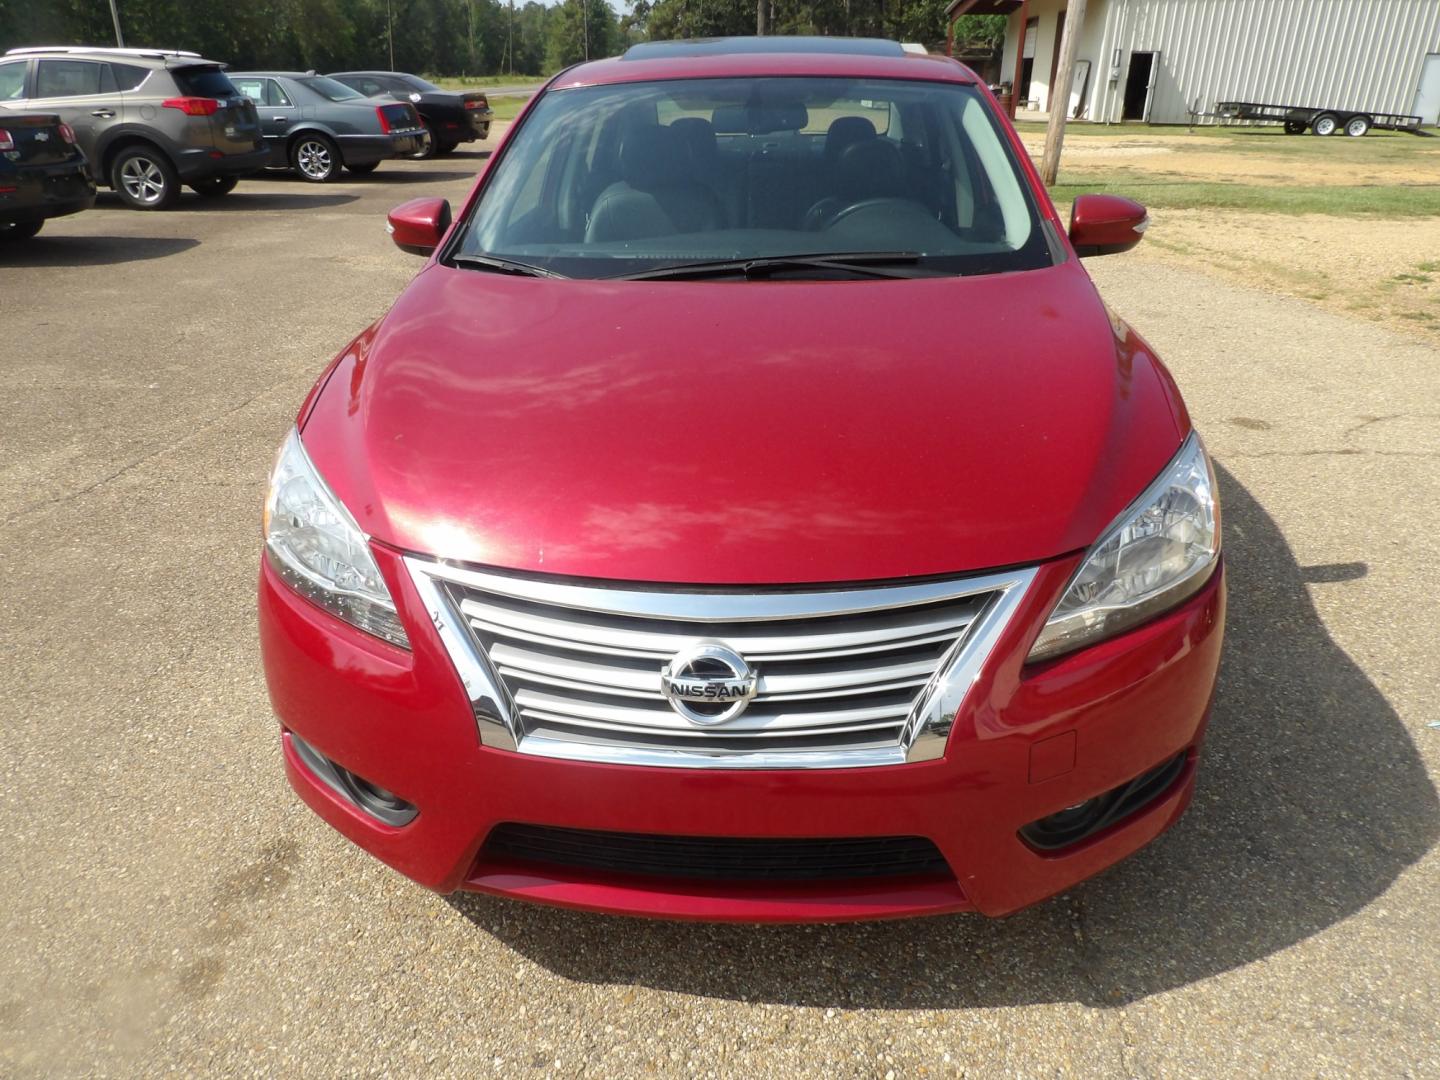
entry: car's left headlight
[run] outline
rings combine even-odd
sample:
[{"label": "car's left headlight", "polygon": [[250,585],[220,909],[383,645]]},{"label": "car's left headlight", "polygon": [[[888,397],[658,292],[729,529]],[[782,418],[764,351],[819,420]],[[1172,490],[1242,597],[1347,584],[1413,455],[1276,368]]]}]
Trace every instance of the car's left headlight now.
[{"label": "car's left headlight", "polygon": [[267,555],[277,574],[293,589],[328,612],[369,633],[404,648],[409,648],[408,638],[396,612],[396,608],[371,553],[367,539],[343,504],[335,497],[308,458],[296,430],[292,428],[279,453],[265,505],[263,526]]},{"label": "car's left headlight", "polygon": [[1214,472],[1198,436],[1193,431],[1177,454],[1158,477],[1093,546],[1071,580],[1029,654],[1030,661],[1048,658],[1117,634],[1182,602],[1201,588],[1213,572],[1220,550],[1220,521]]}]

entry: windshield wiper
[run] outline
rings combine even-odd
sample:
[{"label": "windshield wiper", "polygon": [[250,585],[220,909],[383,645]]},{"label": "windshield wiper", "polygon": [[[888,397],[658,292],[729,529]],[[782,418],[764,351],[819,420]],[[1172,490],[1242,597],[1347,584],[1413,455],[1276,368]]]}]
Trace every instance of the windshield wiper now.
[{"label": "windshield wiper", "polygon": [[460,253],[452,256],[452,261],[457,265],[481,270],[513,275],[552,278],[563,278],[567,276],[538,266],[494,256]]},{"label": "windshield wiper", "polygon": [[704,261],[679,264],[618,276],[618,280],[696,279],[714,277],[742,276],[748,280],[765,279],[774,274],[798,270],[817,269],[851,273],[859,276],[879,278],[912,278],[917,276],[913,271],[885,269],[889,267],[917,266],[923,255],[915,252],[853,252],[849,253],[807,254]]}]

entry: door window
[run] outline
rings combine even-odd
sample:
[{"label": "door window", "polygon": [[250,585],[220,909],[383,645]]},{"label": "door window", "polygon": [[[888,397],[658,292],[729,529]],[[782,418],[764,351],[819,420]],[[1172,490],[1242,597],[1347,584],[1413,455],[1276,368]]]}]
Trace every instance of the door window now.
[{"label": "door window", "polygon": [[270,107],[291,107],[292,103],[279,83],[273,79],[266,79],[264,104]]},{"label": "door window", "polygon": [[135,65],[116,63],[110,63],[110,67],[112,75],[119,90],[123,92],[133,91],[141,85],[149,74],[149,69]]},{"label": "door window", "polygon": [[80,60],[58,59],[43,59],[38,62],[36,86],[36,98],[84,96],[116,92],[117,88],[108,64]]},{"label": "door window", "polygon": [[259,104],[264,103],[265,84],[267,80],[257,78],[236,76],[231,79],[240,94]]},{"label": "door window", "polygon": [[20,100],[24,94],[24,85],[28,61],[13,61],[9,63],[0,64],[0,101],[7,100]]}]

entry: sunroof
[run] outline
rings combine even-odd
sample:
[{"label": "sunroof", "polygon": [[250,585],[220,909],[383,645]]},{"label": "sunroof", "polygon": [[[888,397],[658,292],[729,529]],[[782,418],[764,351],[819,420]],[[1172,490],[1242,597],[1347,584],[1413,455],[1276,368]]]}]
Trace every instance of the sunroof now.
[{"label": "sunroof", "polygon": [[788,53],[860,55],[896,57],[903,56],[904,51],[899,43],[885,39],[785,36],[767,37],[741,37],[647,42],[631,46],[622,57],[627,60],[660,59],[746,54],[771,54]]}]

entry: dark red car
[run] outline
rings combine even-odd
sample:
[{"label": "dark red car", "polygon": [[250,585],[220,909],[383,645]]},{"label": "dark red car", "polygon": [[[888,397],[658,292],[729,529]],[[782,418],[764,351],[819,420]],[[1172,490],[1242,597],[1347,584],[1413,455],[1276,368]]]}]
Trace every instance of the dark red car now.
[{"label": "dark red car", "polygon": [[1189,801],[1220,657],[1224,595],[1214,474],[1170,375],[1141,339],[1104,306],[1076,256],[1124,250],[1140,240],[1144,209],[1114,197],[1081,198],[1068,233],[987,89],[961,64],[877,41],[765,39],[651,44],[556,76],[516,122],[453,222],[446,203],[419,199],[390,215],[395,242],[433,256],[388,314],[343,350],[312,391],[280,453],[267,505],[259,604],[264,658],[290,782],[319,815],[392,867],[437,891],[479,890],[580,908],[679,918],[831,921],[971,910],[998,916],[1043,899],[1132,853],[1176,821]]}]

